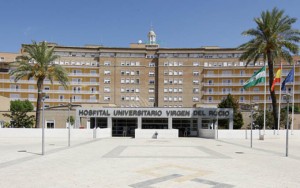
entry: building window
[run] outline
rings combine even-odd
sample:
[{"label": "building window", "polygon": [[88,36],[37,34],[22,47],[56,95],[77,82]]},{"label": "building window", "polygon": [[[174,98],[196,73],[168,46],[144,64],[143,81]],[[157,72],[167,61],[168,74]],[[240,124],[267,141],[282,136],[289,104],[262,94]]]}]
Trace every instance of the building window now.
[{"label": "building window", "polygon": [[193,93],[199,93],[199,88],[193,88]]},{"label": "building window", "polygon": [[258,96],[253,96],[253,101],[259,101],[260,97]]},{"label": "building window", "polygon": [[105,70],[104,73],[104,75],[111,75],[111,71],[109,70]]},{"label": "building window", "polygon": [[149,97],[148,100],[150,102],[154,102],[155,100],[155,98],[153,97]]},{"label": "building window", "polygon": [[260,88],[257,87],[253,88],[254,93],[255,92],[258,92],[260,90],[258,89]]},{"label": "building window", "polygon": [[151,85],[155,84],[155,81],[153,80],[149,80],[149,84]]},{"label": "building window", "polygon": [[193,71],[193,76],[199,76],[199,71]]},{"label": "building window", "polygon": [[193,84],[195,85],[199,85],[199,80],[193,80]]},{"label": "building window", "polygon": [[154,62],[150,62],[149,65],[149,67],[155,67],[155,63]]},{"label": "building window", "polygon": [[198,102],[199,101],[199,97],[193,97],[193,102]]},{"label": "building window", "polygon": [[110,96],[104,96],[104,101],[110,101]]},{"label": "building window", "polygon": [[155,74],[152,70],[151,72],[150,70],[149,75],[151,77],[155,76]]},{"label": "building window", "polygon": [[244,102],[244,96],[240,96],[239,101],[240,102]]},{"label": "building window", "polygon": [[213,102],[213,97],[211,96],[208,97],[208,102],[211,103]]},{"label": "building window", "polygon": [[154,88],[149,88],[149,93],[154,93],[155,89],[154,91]]},{"label": "building window", "polygon": [[105,61],[104,64],[104,66],[111,66],[111,62],[109,61]]},{"label": "building window", "polygon": [[199,66],[199,62],[193,62],[193,66]]},{"label": "building window", "polygon": [[111,82],[112,81],[108,78],[105,78],[104,80],[104,84],[110,84]]},{"label": "building window", "polygon": [[110,87],[104,87],[104,91],[105,93],[109,93],[110,91]]}]

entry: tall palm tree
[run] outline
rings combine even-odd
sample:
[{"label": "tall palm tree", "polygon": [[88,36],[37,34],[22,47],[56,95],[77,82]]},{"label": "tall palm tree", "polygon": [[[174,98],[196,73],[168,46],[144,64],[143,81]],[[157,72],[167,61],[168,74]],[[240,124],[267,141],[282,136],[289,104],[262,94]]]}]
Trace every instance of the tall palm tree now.
[{"label": "tall palm tree", "polygon": [[66,70],[62,66],[54,64],[54,61],[60,57],[54,54],[54,47],[49,47],[47,42],[38,43],[34,41],[31,45],[24,46],[24,50],[25,54],[17,58],[16,62],[12,64],[13,68],[10,72],[10,75],[14,76],[16,82],[25,76],[28,80],[32,78],[36,80],[38,92],[37,102],[36,109],[36,127],[39,128],[40,126],[40,115],[42,96],[43,85],[45,79],[49,79],[52,84],[55,79],[62,85],[66,88],[68,83],[68,74]]},{"label": "tall palm tree", "polygon": [[246,66],[251,62],[255,62],[261,58],[268,63],[269,73],[269,89],[272,101],[273,112],[274,122],[274,128],[276,128],[278,124],[278,117],[275,91],[271,91],[271,87],[273,82],[274,76],[274,69],[273,71],[275,61],[279,61],[282,59],[288,62],[288,63],[292,63],[292,54],[297,54],[299,49],[297,44],[300,40],[300,31],[292,28],[292,24],[296,22],[296,18],[292,18],[287,15],[284,15],[284,11],[273,8],[272,12],[268,11],[263,11],[260,17],[254,19],[257,26],[255,29],[251,29],[247,30],[242,33],[244,35],[253,37],[251,40],[241,45],[238,49],[244,50],[244,52],[240,58],[241,61],[246,61]]}]

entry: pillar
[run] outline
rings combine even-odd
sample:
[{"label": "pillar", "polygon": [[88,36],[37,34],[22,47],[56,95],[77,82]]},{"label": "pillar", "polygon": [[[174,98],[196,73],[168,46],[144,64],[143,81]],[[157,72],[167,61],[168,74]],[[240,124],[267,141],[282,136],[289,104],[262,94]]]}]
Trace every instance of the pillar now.
[{"label": "pillar", "polygon": [[168,129],[172,129],[172,117],[168,117]]},{"label": "pillar", "polygon": [[138,129],[142,129],[142,117],[138,117],[137,119],[138,121],[137,122],[138,126],[137,127]]},{"label": "pillar", "polygon": [[112,129],[112,117],[107,117],[107,127]]}]

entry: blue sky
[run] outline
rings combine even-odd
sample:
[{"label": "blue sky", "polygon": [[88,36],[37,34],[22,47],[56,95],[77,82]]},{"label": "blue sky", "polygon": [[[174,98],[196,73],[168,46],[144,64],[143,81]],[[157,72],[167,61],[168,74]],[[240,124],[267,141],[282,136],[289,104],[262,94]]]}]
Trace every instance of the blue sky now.
[{"label": "blue sky", "polygon": [[152,0],[148,1],[144,0],[55,0],[48,1],[38,0],[3,0],[1,3],[0,20],[1,18],[0,39],[0,52],[18,52],[22,43],[31,43],[32,40],[40,41],[45,40],[49,42],[55,42],[61,45],[80,46],[87,44],[100,44],[111,47],[128,47],[130,43],[136,42],[140,39],[146,41],[146,36],[152,24],[158,38],[161,47],[192,47],[211,46],[215,45],[223,47],[235,47],[250,39],[241,35],[242,31],[255,27],[253,20],[254,17],[258,17],[263,10],[270,10],[275,6],[280,9],[284,9],[286,14],[292,17],[296,17],[298,21],[293,28],[300,29],[300,0]]}]

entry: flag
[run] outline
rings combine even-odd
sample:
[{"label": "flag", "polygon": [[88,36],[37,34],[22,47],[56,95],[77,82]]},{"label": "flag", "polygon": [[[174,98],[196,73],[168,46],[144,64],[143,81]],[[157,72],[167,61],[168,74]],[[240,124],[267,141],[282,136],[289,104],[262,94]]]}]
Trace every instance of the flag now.
[{"label": "flag", "polygon": [[265,81],[266,71],[265,66],[261,68],[258,72],[254,73],[252,77],[247,81],[243,84],[243,88],[246,89],[253,86],[257,85],[257,84]]},{"label": "flag", "polygon": [[290,82],[294,82],[294,68],[292,68],[290,72],[288,74],[284,81],[283,81],[281,86],[281,90],[286,90],[286,85],[285,87],[286,83]]},{"label": "flag", "polygon": [[276,83],[280,83],[280,79],[282,71],[282,70],[280,67],[276,73],[276,75],[273,81],[272,88],[271,86],[271,91],[274,91],[275,85]]}]

